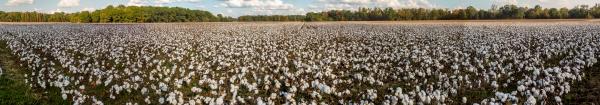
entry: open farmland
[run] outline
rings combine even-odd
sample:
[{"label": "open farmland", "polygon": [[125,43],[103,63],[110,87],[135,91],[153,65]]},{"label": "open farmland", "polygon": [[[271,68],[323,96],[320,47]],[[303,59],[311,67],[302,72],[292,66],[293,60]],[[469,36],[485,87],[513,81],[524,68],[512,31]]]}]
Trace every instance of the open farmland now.
[{"label": "open farmland", "polygon": [[2,47],[0,77],[13,75],[34,93],[40,93],[37,98],[53,102],[75,104],[262,104],[452,104],[474,103],[483,104],[499,103],[504,104],[555,104],[566,103],[570,100],[581,101],[593,101],[599,97],[580,98],[587,92],[583,88],[598,90],[598,85],[587,87],[578,86],[590,83],[599,83],[597,79],[589,79],[588,72],[598,78],[600,66],[600,23],[590,21],[484,22],[395,22],[330,22],[242,23],[191,23],[167,24],[0,24],[0,43]]}]

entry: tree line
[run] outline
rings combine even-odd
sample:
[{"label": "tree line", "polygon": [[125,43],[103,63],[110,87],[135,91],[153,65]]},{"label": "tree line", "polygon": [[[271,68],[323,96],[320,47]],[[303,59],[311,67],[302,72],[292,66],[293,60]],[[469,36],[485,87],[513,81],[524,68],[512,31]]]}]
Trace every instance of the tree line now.
[{"label": "tree line", "polygon": [[110,23],[114,22],[121,23],[173,22],[219,22],[242,21],[387,21],[410,20],[466,20],[489,19],[572,19],[595,18],[600,18],[600,5],[596,4],[595,6],[581,5],[570,8],[544,8],[538,5],[534,6],[533,8],[521,7],[514,5],[506,5],[499,7],[494,5],[489,9],[477,9],[472,6],[466,8],[456,9],[417,8],[402,8],[398,9],[392,8],[360,8],[357,10],[334,10],[319,12],[310,12],[303,15],[247,15],[234,18],[217,14],[216,16],[207,11],[199,10],[194,10],[178,7],[131,6],[118,5],[117,7],[110,5],[103,9],[92,11],[83,11],[72,13],[57,12],[52,14],[36,12],[6,12],[0,11],[0,22],[66,22],[89,23]]},{"label": "tree line", "polygon": [[305,16],[303,15],[244,15],[246,16],[241,16],[236,19],[239,21],[243,21],[241,22],[250,21],[301,21],[305,20]]},{"label": "tree line", "polygon": [[404,8],[400,9],[388,8],[360,8],[356,11],[344,10],[333,10],[321,12],[310,12],[306,14],[305,21],[386,21],[409,20],[467,20],[490,19],[573,19],[596,18],[600,18],[600,5],[596,5],[592,7],[585,5],[581,5],[570,9],[566,8],[543,8],[537,4],[534,8],[523,7],[519,7],[515,5],[506,5],[499,7],[493,5],[490,9],[486,10],[482,9],[477,9],[472,6],[466,8],[449,10],[450,9],[437,9],[415,8]]},{"label": "tree line", "polygon": [[116,6],[117,7],[110,5],[103,9],[92,11],[84,11],[73,13],[56,12],[51,14],[35,12],[4,12],[0,11],[0,21],[5,22],[66,22],[89,23],[131,23],[168,22],[206,22],[229,21],[234,21],[235,19],[231,17],[226,17],[219,14],[216,16],[211,13],[207,11],[197,10],[193,10],[185,8],[177,7],[166,7],[144,6],[126,6],[122,5]]}]

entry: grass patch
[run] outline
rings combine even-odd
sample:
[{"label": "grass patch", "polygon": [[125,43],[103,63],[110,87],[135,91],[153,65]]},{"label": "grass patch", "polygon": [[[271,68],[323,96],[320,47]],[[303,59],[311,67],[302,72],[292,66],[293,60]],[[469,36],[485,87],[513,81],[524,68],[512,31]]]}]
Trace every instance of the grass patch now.
[{"label": "grass patch", "polygon": [[67,105],[71,103],[61,98],[60,90],[55,90],[49,89],[48,93],[41,93],[47,90],[37,90],[34,88],[32,88],[25,83],[25,79],[24,74],[27,74],[29,72],[26,68],[19,66],[18,60],[16,56],[12,55],[10,50],[7,46],[7,41],[0,41],[0,66],[4,72],[4,74],[0,75],[0,105],[38,105],[42,104],[49,105],[47,104],[56,105]]}]

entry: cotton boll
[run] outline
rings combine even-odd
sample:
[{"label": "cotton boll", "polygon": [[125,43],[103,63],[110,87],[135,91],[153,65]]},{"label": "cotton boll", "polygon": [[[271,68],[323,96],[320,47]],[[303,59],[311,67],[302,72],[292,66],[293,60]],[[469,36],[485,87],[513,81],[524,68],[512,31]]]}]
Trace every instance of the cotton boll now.
[{"label": "cotton boll", "polygon": [[534,67],[533,76],[537,76],[540,75],[540,70],[536,68],[535,69]]},{"label": "cotton boll", "polygon": [[527,99],[527,102],[526,100],[525,104],[530,105],[535,105],[536,104],[536,100],[533,96],[529,96]]},{"label": "cotton boll", "polygon": [[202,89],[196,87],[192,87],[191,90],[192,92],[197,93],[202,92]]},{"label": "cotton boll", "polygon": [[165,99],[162,97],[161,96],[158,100],[159,103],[162,104],[164,103]]},{"label": "cotton boll", "polygon": [[554,97],[554,98],[556,102],[561,103],[563,102],[561,102],[562,100],[560,97],[556,96]]},{"label": "cotton boll", "polygon": [[151,101],[148,99],[151,97],[146,97],[144,100],[145,103],[147,104],[151,104]]},{"label": "cotton boll", "polygon": [[145,95],[147,94],[148,90],[146,87],[144,87],[141,89],[141,93]]},{"label": "cotton boll", "polygon": [[519,92],[523,92],[526,88],[525,86],[521,85],[520,84],[517,88],[517,89]]},{"label": "cotton boll", "polygon": [[497,89],[499,86],[496,81],[492,81],[491,86]]},{"label": "cotton boll", "polygon": [[63,100],[66,100],[67,98],[67,94],[64,94],[63,92],[62,96]]},{"label": "cotton boll", "polygon": [[220,97],[216,99],[216,104],[219,105],[223,105],[224,103],[224,99],[225,95],[224,95],[220,96]]},{"label": "cotton boll", "polygon": [[264,103],[264,100],[263,102],[261,97],[259,97],[256,99],[257,103],[256,101],[257,105],[266,105],[266,103]]},{"label": "cotton boll", "polygon": [[358,81],[362,81],[362,77],[364,77],[359,73],[355,74],[354,73],[354,78],[358,80]]}]

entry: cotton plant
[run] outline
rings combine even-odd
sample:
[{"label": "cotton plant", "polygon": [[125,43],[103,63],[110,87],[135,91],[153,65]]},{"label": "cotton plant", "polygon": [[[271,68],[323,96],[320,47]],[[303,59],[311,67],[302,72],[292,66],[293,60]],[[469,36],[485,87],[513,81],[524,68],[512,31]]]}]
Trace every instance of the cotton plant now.
[{"label": "cotton plant", "polygon": [[[115,101],[130,104],[331,104],[464,104],[541,104],[562,103],[561,97],[570,92],[572,83],[580,80],[585,76],[583,70],[597,64],[600,53],[600,37],[595,30],[572,30],[576,29],[594,29],[600,26],[593,24],[510,24],[506,23],[490,24],[477,23],[457,24],[419,24],[413,23],[399,24],[331,23],[284,23],[280,24],[268,23],[198,23],[196,24],[98,25],[0,25],[0,31],[13,33],[13,35],[0,34],[0,39],[7,40],[8,47],[30,72],[25,76],[28,84],[35,88],[60,88],[60,97],[76,104],[110,104]],[[478,90],[494,93],[488,96],[468,97],[469,90]],[[91,90],[104,92],[96,95]],[[130,100],[122,97],[137,97]]]}]

